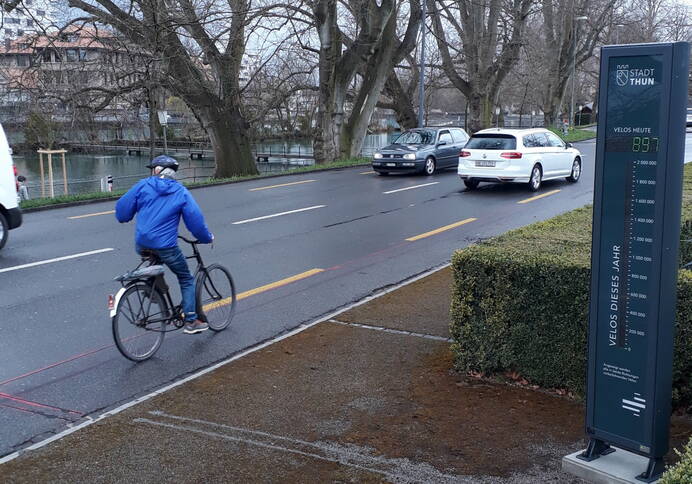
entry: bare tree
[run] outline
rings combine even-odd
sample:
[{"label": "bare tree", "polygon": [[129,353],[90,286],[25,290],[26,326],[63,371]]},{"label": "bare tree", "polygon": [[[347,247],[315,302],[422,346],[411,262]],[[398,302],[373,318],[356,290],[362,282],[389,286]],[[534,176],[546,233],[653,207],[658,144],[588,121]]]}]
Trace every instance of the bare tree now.
[{"label": "bare tree", "polygon": [[10,13],[21,4],[23,0],[0,0],[0,8],[6,13]]},{"label": "bare tree", "polygon": [[[421,16],[419,0],[400,1],[392,0],[350,0],[344,5],[355,27],[351,33],[340,25],[340,12],[337,0],[315,0],[311,3],[312,17],[319,40],[319,49],[315,49],[319,57],[319,106],[316,137],[314,143],[315,159],[321,162],[359,155],[372,114],[377,105],[386,82],[395,65],[413,48]],[[400,18],[405,20],[404,34],[397,33]],[[346,104],[350,97],[352,105],[349,116],[346,116]],[[355,87],[354,92],[349,92],[350,87]]]},{"label": "bare tree", "polygon": [[405,65],[397,66],[392,72],[385,83],[384,92],[386,99],[382,99],[378,104],[378,108],[391,109],[396,113],[397,123],[404,129],[410,129],[417,126],[417,115],[414,106],[414,101],[418,87],[419,70],[417,60],[414,56],[408,55],[405,59]]},{"label": "bare tree", "polygon": [[473,132],[491,125],[492,113],[498,90],[510,70],[518,60],[523,31],[533,0],[437,0],[433,13],[433,27],[444,70],[452,85],[464,94],[468,101],[469,111],[468,127]]},{"label": "bare tree", "polygon": [[178,0],[131,0],[117,4],[111,0],[69,0],[69,5],[85,12],[95,21],[115,28],[131,43],[150,55],[161,85],[184,100],[210,136],[217,165],[215,176],[220,177],[257,173],[251,150],[248,124],[242,112],[239,80],[246,40],[246,28],[256,17],[257,13],[251,13],[249,0],[230,0],[222,1]]},{"label": "bare tree", "polygon": [[608,26],[612,28],[614,21],[613,16],[619,0],[541,0],[542,27],[538,32],[543,43],[539,47],[533,42],[530,47],[537,47],[546,54],[536,59],[535,67],[541,79],[542,107],[544,114],[544,122],[547,127],[556,124],[570,79],[577,68],[593,57],[596,47],[604,41],[609,31]]}]

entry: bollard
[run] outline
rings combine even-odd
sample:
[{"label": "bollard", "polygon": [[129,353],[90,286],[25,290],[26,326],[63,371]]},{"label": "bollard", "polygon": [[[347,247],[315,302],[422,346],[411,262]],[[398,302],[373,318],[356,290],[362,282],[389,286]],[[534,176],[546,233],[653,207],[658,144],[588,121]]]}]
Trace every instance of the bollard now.
[{"label": "bollard", "polygon": [[113,191],[113,177],[112,175],[108,175],[107,179],[108,191],[111,192]]}]

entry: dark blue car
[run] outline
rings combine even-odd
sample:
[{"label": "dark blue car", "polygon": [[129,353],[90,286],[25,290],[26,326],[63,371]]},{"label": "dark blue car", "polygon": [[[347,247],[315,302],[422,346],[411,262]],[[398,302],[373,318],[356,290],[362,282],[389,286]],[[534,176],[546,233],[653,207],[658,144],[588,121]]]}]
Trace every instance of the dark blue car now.
[{"label": "dark blue car", "polygon": [[409,130],[403,133],[391,144],[377,151],[373,156],[372,166],[374,171],[381,175],[387,175],[391,172],[422,173],[430,176],[438,169],[457,167],[460,150],[464,147],[469,138],[468,134],[461,128],[455,127],[428,127]]}]

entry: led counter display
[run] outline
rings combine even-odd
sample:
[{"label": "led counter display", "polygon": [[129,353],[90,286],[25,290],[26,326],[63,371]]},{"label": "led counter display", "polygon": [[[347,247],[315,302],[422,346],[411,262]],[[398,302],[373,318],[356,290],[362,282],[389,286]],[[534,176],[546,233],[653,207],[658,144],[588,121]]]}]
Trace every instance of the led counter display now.
[{"label": "led counter display", "polygon": [[589,345],[587,432],[593,441],[585,454],[606,454],[610,443],[652,458],[652,474],[667,450],[670,403],[671,363],[674,299],[681,196],[682,156],[684,152],[684,125],[689,45],[678,43],[603,48],[601,61],[600,106],[596,166]]},{"label": "led counter display", "polygon": [[596,427],[607,425],[613,432],[638,441],[644,438],[644,428],[636,421],[646,414],[650,397],[646,391],[647,339],[651,308],[657,301],[657,277],[653,272],[655,228],[656,224],[656,192],[661,154],[659,147],[667,133],[660,130],[660,112],[662,97],[662,56],[610,57],[608,71],[608,102],[606,107],[605,126],[606,131],[603,182],[608,191],[603,200],[600,250],[601,258],[598,321],[601,338],[597,343],[597,353],[602,356],[601,368],[596,375],[596,386],[610,389],[603,397],[607,410],[594,412]]}]

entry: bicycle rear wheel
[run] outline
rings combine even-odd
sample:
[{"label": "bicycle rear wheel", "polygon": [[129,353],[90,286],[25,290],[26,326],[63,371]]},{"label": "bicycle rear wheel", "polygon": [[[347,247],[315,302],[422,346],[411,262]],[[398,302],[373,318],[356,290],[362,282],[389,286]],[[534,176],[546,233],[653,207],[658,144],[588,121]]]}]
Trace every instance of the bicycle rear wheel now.
[{"label": "bicycle rear wheel", "polygon": [[225,329],[230,323],[234,315],[236,306],[236,292],[234,283],[230,273],[226,268],[218,264],[212,264],[203,271],[199,273],[196,283],[196,292],[197,312],[200,317],[205,317],[210,328],[215,331],[220,331]]},{"label": "bicycle rear wheel", "polygon": [[141,281],[128,286],[120,298],[115,313],[112,319],[113,336],[118,350],[127,358],[133,361],[142,361],[151,357],[160,347],[165,335],[165,325],[169,315],[169,311],[166,301],[158,289],[152,290],[151,286]]}]

